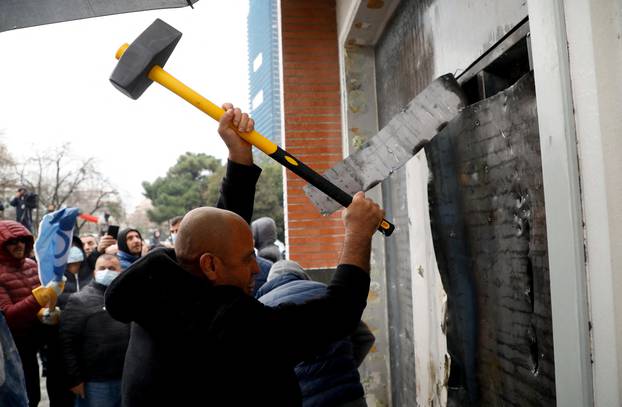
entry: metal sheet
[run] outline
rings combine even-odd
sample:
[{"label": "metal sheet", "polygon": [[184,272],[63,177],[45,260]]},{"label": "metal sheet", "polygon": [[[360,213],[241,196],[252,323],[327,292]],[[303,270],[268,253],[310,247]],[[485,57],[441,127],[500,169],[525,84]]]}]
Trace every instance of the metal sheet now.
[{"label": "metal sheet", "polygon": [[0,5],[0,32],[22,28],[41,25],[88,18],[102,16],[157,9],[183,7],[193,4],[199,0],[1,0]]},{"label": "metal sheet", "polygon": [[[322,175],[351,195],[359,191],[366,191],[381,182],[400,168],[411,158],[443,128],[447,122],[454,118],[465,105],[465,99],[461,89],[450,73],[435,80],[412,100],[402,112],[393,117],[389,123],[376,135],[369,140],[360,150],[339,163]],[[306,185],[304,189],[306,194],[323,214],[331,214],[342,206],[311,185]]]},{"label": "metal sheet", "polygon": [[454,385],[465,385],[471,402],[479,398],[480,405],[510,405],[533,406],[555,405],[555,378],[544,194],[533,74],[528,74],[509,89],[468,107],[426,147],[432,175],[430,202],[435,249],[439,267],[448,295],[448,347],[463,382]]}]

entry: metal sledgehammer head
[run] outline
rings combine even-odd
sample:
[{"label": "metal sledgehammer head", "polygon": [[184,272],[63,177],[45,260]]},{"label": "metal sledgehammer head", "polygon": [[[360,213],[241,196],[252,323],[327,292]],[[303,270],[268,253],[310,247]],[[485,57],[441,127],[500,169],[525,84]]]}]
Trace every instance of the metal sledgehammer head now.
[{"label": "metal sledgehammer head", "polygon": [[110,77],[111,83],[120,91],[133,99],[140,97],[153,81],[148,76],[151,69],[155,66],[163,67],[183,34],[162,20],[156,19],[144,32],[140,34],[132,44],[124,52]]}]

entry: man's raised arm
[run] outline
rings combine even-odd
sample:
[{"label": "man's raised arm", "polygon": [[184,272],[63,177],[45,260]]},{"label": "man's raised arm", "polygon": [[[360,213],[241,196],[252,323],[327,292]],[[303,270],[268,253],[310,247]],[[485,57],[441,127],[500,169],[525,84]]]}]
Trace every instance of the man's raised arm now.
[{"label": "man's raised arm", "polygon": [[218,131],[220,136],[225,143],[229,151],[226,174],[222,181],[219,199],[217,203],[217,207],[235,212],[243,218],[250,224],[253,212],[255,187],[262,169],[253,164],[252,146],[240,137],[237,132],[243,133],[252,131],[254,127],[254,122],[247,114],[242,112],[229,103],[225,103],[222,107],[225,112],[220,121]]},{"label": "man's raised arm", "polygon": [[302,304],[284,304],[272,309],[266,307],[264,311],[270,326],[254,327],[257,331],[263,332],[268,343],[276,346],[270,351],[279,352],[292,363],[298,363],[336,340],[352,334],[358,325],[365,307],[370,283],[369,273],[370,265],[371,240],[384,216],[384,211],[375,203],[359,192],[354,197],[351,205],[344,210],[343,217],[346,232],[339,265],[325,296]]}]

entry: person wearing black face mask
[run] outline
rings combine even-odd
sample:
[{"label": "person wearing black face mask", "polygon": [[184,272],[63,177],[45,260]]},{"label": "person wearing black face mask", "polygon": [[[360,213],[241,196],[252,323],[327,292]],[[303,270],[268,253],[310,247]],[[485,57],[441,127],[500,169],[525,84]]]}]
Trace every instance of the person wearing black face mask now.
[{"label": "person wearing black face mask", "polygon": [[109,284],[118,276],[121,270],[119,259],[114,255],[104,254],[97,259],[93,281],[81,291],[71,296],[61,316],[60,335],[61,351],[66,371],[69,378],[68,384],[71,390],[76,396],[76,407],[93,405],[114,407],[121,405],[121,379],[125,355],[129,340],[130,332],[130,325],[115,320],[109,315],[104,306],[104,293]]}]

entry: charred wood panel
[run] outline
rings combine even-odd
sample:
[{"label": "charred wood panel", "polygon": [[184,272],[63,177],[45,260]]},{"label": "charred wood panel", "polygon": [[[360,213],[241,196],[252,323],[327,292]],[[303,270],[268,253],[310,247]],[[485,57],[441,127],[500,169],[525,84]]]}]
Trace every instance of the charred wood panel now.
[{"label": "charred wood panel", "polygon": [[448,298],[448,346],[459,370],[452,372],[455,385],[462,385],[471,397],[472,404],[487,406],[534,406],[555,405],[555,388],[551,310],[544,199],[534,83],[530,72],[509,89],[468,107],[437,136],[427,148],[432,176],[430,187],[430,207],[436,255]]}]

